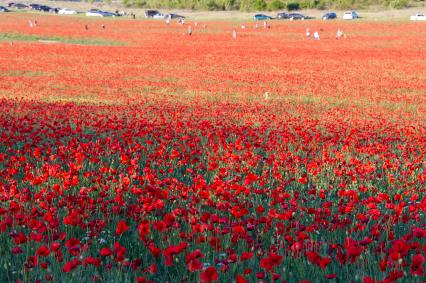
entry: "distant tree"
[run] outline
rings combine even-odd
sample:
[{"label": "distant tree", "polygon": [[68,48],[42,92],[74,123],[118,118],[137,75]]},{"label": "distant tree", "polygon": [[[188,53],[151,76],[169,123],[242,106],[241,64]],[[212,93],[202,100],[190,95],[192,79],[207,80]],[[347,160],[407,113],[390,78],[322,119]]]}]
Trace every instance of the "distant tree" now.
[{"label": "distant tree", "polygon": [[405,8],[409,6],[409,1],[407,0],[392,0],[391,2],[390,0],[389,6],[392,8],[397,9],[401,9]]},{"label": "distant tree", "polygon": [[[282,9],[295,10],[309,8],[324,9],[328,8],[341,9],[348,9],[366,7],[373,5],[379,5],[396,9],[401,9],[407,7],[412,3],[419,2],[423,2],[426,0],[121,0],[124,5],[128,7],[134,6],[148,8],[188,9],[209,10],[232,10],[251,11],[278,10]],[[113,0],[83,0],[88,2],[101,1],[109,2]]]},{"label": "distant tree", "polygon": [[283,2],[279,0],[274,0],[270,2],[269,2],[268,6],[268,10],[272,11],[284,9],[285,7],[285,6],[284,2]]},{"label": "distant tree", "polygon": [[296,2],[290,2],[286,4],[287,10],[292,11],[301,9],[300,8],[300,4]]}]

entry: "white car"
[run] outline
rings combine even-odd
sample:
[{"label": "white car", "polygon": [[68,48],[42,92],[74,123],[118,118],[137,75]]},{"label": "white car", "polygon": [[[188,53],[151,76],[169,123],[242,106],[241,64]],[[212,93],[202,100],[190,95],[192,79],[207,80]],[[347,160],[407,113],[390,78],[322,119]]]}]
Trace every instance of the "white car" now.
[{"label": "white car", "polygon": [[64,9],[60,9],[58,12],[58,14],[65,15],[74,15],[78,13],[76,10],[74,10],[67,8],[62,8]]},{"label": "white car", "polygon": [[101,17],[115,17],[119,16],[118,14],[106,11],[102,11],[97,9],[92,9],[86,12],[86,16]]},{"label": "white car", "polygon": [[102,17],[103,15],[102,16],[102,11],[101,11],[97,9],[92,9],[88,11],[87,11],[85,15],[87,16]]},{"label": "white car", "polygon": [[345,20],[351,20],[359,18],[358,14],[354,11],[346,11],[345,13],[344,11],[343,18]]},{"label": "white car", "polygon": [[165,15],[162,13],[158,13],[154,15],[151,17],[154,19],[165,19]]},{"label": "white car", "polygon": [[426,21],[426,15],[421,13],[419,13],[415,14],[416,15],[410,17],[410,20],[415,21]]}]

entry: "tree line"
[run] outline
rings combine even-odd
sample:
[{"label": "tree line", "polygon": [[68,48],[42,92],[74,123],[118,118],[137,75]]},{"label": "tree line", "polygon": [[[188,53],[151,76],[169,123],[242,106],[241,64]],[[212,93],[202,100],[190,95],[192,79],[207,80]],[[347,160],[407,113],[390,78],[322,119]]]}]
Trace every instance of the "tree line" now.
[{"label": "tree line", "polygon": [[385,7],[400,9],[408,7],[413,2],[420,2],[425,0],[412,1],[408,0],[122,0],[123,4],[129,7],[152,8],[181,9],[206,10],[216,11],[225,10],[256,11],[296,10],[301,9],[315,8],[316,9],[340,9],[363,8],[370,6],[375,6],[379,5]]}]

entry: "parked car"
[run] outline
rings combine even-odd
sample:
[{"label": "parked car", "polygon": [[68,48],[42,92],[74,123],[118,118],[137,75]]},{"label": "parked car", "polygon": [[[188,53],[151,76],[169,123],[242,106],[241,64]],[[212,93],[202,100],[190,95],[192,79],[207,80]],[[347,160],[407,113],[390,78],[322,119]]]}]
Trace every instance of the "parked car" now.
[{"label": "parked car", "polygon": [[415,21],[426,21],[426,15],[421,13],[416,13],[415,15],[410,17],[410,20]]},{"label": "parked car", "polygon": [[31,4],[29,5],[31,9],[38,11],[49,12],[52,8],[48,6],[44,5],[36,4]]},{"label": "parked car", "polygon": [[175,19],[185,19],[185,16],[180,15],[171,13],[169,14],[164,15],[164,18]]},{"label": "parked car", "polygon": [[54,12],[55,10],[56,9],[45,5],[41,5],[38,10],[40,11],[47,12]]},{"label": "parked car", "polygon": [[152,18],[155,16],[153,15],[159,14],[161,13],[157,10],[146,10],[145,13],[145,17],[148,18]]},{"label": "parked car", "polygon": [[336,13],[332,12],[327,12],[329,13],[324,14],[322,17],[323,20],[327,20],[336,19],[337,17]]},{"label": "parked car", "polygon": [[154,15],[151,17],[154,19],[164,19],[165,18],[165,14],[161,13],[158,13]]},{"label": "parked car", "polygon": [[58,14],[65,15],[74,15],[78,13],[77,11],[72,9],[67,8],[63,8],[59,10],[58,13]]},{"label": "parked car", "polygon": [[53,8],[50,7],[45,5],[39,5],[38,8],[34,9],[36,10],[44,12],[50,12]]},{"label": "parked car", "polygon": [[357,19],[359,18],[359,14],[358,16],[357,12],[353,11],[346,11],[345,13],[344,11],[343,18],[345,20],[350,20]]},{"label": "parked car", "polygon": [[279,19],[289,19],[289,14],[285,12],[278,12],[276,18]]},{"label": "parked car", "polygon": [[273,17],[263,14],[257,14],[253,16],[253,19],[256,20],[269,20],[273,19]]},{"label": "parked car", "polygon": [[87,16],[98,17],[113,17],[118,16],[114,13],[109,12],[98,10],[100,9],[92,9],[88,11],[87,11],[85,15]]},{"label": "parked car", "polygon": [[50,8],[49,12],[52,13],[56,13],[57,14],[59,12],[60,8]]},{"label": "parked car", "polygon": [[102,13],[103,12],[97,9],[92,9],[88,11],[84,14],[87,16],[99,17],[103,17]]},{"label": "parked car", "polygon": [[10,12],[10,10],[3,6],[0,6],[0,12]]},{"label": "parked car", "polygon": [[40,9],[38,8],[42,5],[38,4],[29,4],[29,8],[35,10]]},{"label": "parked car", "polygon": [[10,12],[10,10],[3,6],[0,6],[0,12]]},{"label": "parked car", "polygon": [[29,6],[26,5],[21,3],[16,3],[12,2],[7,5],[11,8],[21,9],[25,9],[29,7]]},{"label": "parked car", "polygon": [[299,13],[290,13],[289,15],[289,19],[292,20],[304,20],[306,18],[303,14]]}]

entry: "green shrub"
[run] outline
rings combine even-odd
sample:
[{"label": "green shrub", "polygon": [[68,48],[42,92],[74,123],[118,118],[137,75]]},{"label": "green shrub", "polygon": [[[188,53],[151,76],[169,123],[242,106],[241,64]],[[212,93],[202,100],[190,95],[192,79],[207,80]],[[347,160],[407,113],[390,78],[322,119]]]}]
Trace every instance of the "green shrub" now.
[{"label": "green shrub", "polygon": [[350,9],[354,7],[356,1],[354,0],[336,0],[332,2],[334,7],[340,9]]},{"label": "green shrub", "polygon": [[391,8],[398,9],[402,9],[408,7],[408,5],[409,1],[407,0],[394,0],[390,1],[389,5]]},{"label": "green shrub", "polygon": [[285,8],[286,7],[284,3],[282,1],[278,0],[274,0],[270,2],[269,2],[268,6],[268,10],[272,11],[276,10],[280,10]]},{"label": "green shrub", "polygon": [[296,2],[290,2],[285,6],[287,6],[287,10],[290,11],[299,10],[300,8],[300,4]]},{"label": "green shrub", "polygon": [[265,0],[241,0],[240,6],[240,10],[243,11],[261,11],[266,10],[267,6]]},{"label": "green shrub", "polygon": [[263,0],[255,0],[253,3],[253,8],[257,11],[261,11],[266,10],[267,6],[266,2]]}]

